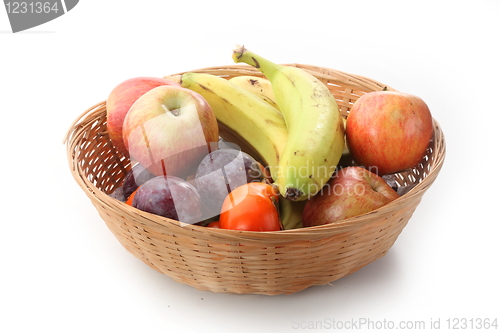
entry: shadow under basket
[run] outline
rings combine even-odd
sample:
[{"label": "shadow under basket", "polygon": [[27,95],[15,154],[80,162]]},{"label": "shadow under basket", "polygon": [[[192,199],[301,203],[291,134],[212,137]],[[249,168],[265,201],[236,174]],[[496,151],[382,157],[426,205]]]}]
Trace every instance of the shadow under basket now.
[{"label": "shadow under basket", "polygon": [[[311,286],[327,284],[356,271],[386,254],[410,219],[425,192],[435,180],[443,164],[445,156],[445,139],[439,124],[434,119],[434,133],[425,157],[417,167],[395,175],[399,186],[414,186],[409,192],[378,210],[331,224],[314,227],[274,232],[255,232],[214,229],[195,225],[189,225],[138,210],[109,196],[122,182],[126,173],[131,167],[131,161],[116,151],[106,132],[106,105],[105,100],[86,110],[70,127],[65,140],[70,168],[75,180],[87,195],[113,234],[128,251],[154,269],[181,283],[187,284],[201,290],[225,293],[279,295],[295,293]],[[365,93],[384,89],[395,90],[371,79],[321,67],[297,64],[286,64],[304,69],[324,82],[336,98],[342,114],[346,116],[354,102]],[[260,72],[248,65],[230,65],[189,71],[214,74],[228,79],[235,76],[246,75],[263,76]]]}]

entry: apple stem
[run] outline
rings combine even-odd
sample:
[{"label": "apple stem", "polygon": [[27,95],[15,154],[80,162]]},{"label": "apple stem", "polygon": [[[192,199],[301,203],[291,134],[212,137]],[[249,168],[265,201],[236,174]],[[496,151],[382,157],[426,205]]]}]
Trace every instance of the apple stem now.
[{"label": "apple stem", "polygon": [[178,116],[180,112],[180,110],[179,109],[175,109],[170,111],[174,116]]}]

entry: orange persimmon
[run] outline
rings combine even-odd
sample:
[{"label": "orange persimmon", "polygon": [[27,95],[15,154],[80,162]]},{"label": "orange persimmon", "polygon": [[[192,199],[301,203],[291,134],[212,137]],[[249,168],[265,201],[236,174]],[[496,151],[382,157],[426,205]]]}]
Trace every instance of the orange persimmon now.
[{"label": "orange persimmon", "polygon": [[127,199],[125,203],[131,206],[132,206],[133,200],[136,193],[138,189],[138,187],[134,192],[133,191]]},{"label": "orange persimmon", "polygon": [[219,222],[220,229],[244,230],[251,231],[280,231],[282,228],[275,202],[278,200],[279,194],[271,185],[259,182],[255,182],[242,185],[230,192],[224,201],[222,207]]}]

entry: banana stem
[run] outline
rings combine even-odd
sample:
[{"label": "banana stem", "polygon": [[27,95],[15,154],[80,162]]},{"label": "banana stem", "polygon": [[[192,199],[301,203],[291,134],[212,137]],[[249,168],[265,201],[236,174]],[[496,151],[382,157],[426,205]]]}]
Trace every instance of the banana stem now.
[{"label": "banana stem", "polygon": [[274,63],[250,51],[243,46],[237,46],[233,51],[232,59],[236,63],[240,63],[242,62],[247,64],[256,68],[260,71],[270,80],[274,73],[278,71],[281,66]]}]

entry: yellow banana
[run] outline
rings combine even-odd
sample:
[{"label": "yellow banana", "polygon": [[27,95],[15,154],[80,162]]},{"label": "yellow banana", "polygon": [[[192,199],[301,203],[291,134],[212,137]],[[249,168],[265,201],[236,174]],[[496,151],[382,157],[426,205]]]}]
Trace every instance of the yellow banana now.
[{"label": "yellow banana", "polygon": [[180,84],[181,76],[180,74],[174,74],[172,75],[164,76],[165,79],[168,79],[175,82]]},{"label": "yellow banana", "polygon": [[212,108],[218,121],[221,131],[227,130],[237,139],[241,140],[256,152],[268,168],[274,180],[281,154],[287,141],[288,135],[284,119],[281,113],[270,105],[255,95],[223,78],[211,74],[201,73],[184,73],[180,81],[182,86],[198,93],[205,98]]},{"label": "yellow banana", "polygon": [[[344,138],[344,145],[342,155],[349,155],[350,153],[348,148],[347,143],[345,139],[345,135]],[[344,129],[345,129],[346,124],[347,120],[347,118],[342,117]]]},{"label": "yellow banana", "polygon": [[272,106],[279,110],[279,108],[276,102],[273,90],[270,81],[264,78],[256,76],[246,75],[241,76],[237,76],[229,79],[229,81],[253,93],[268,103]]},{"label": "yellow banana", "polygon": [[280,219],[285,230],[303,228],[302,219],[302,215],[304,207],[307,202],[306,200],[302,201],[292,201],[281,196],[279,198],[279,207]]},{"label": "yellow banana", "polygon": [[274,179],[283,197],[294,201],[307,199],[318,192],[326,183],[334,173],[343,151],[344,145],[344,127],[342,117],[334,97],[325,85],[315,77],[300,68],[275,64],[256,54],[242,47],[238,47],[233,51],[233,61],[246,63],[260,70],[271,83],[277,103],[284,117],[288,131],[288,140],[281,157],[277,175]]}]

